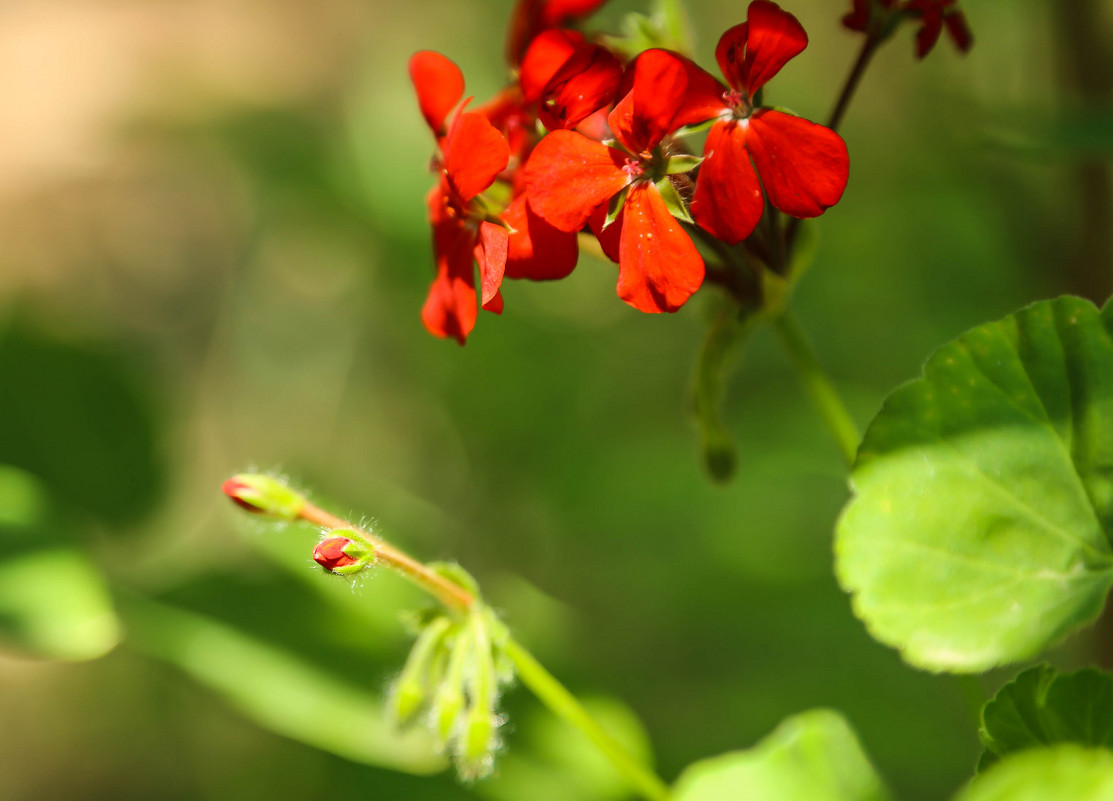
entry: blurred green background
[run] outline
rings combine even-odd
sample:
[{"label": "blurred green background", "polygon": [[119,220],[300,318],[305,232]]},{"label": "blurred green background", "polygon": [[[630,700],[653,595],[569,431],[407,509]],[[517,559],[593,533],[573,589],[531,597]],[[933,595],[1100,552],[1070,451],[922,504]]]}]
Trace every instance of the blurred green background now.
[{"label": "blurred green background", "polygon": [[[0,799],[54,799],[624,799],[623,787],[580,741],[520,690],[509,693],[500,774],[471,788],[459,785],[419,735],[399,741],[380,718],[379,699],[410,644],[397,616],[421,599],[393,575],[376,576],[351,589],[310,563],[313,530],[253,527],[218,492],[222,479],[248,468],[281,471],[334,511],[373,521],[386,536],[425,559],[455,558],[472,571],[522,640],[616,729],[651,740],[660,772],[671,781],[690,760],[753,744],[787,715],[820,705],[842,710],[901,799],[946,798],[971,772],[978,754],[969,683],[915,672],[867,636],[831,576],[831,526],[848,493],[840,460],[769,332],[758,333],[731,379],[724,413],[741,451],[735,481],[715,487],[702,471],[686,397],[709,306],[700,296],[673,317],[640,315],[614,297],[614,266],[587,258],[560,284],[508,283],[504,315],[483,314],[466,348],[427,336],[418,317],[432,271],[423,200],[432,145],[405,73],[410,53],[428,47],[456,59],[480,100],[506,80],[501,49],[510,0],[389,3],[382,0],[19,0],[0,11],[0,488]],[[862,425],[942,341],[1033,300],[1073,291],[1101,301],[1113,286],[1111,18],[1108,2],[963,2],[977,43],[965,58],[944,38],[924,63],[913,58],[912,30],[905,30],[877,56],[842,127],[853,163],[846,197],[819,222],[820,253],[795,296],[800,316]],[[792,0],[812,43],[767,89],[767,101],[823,120],[860,43],[838,24],[850,1]],[[745,3],[688,0],[700,60],[708,67],[719,33],[744,19]],[[1098,629],[1064,645],[1061,661],[1097,660],[1108,646]],[[610,30],[639,3],[613,0],[590,26]],[[977,679],[988,693],[1001,678]]]}]

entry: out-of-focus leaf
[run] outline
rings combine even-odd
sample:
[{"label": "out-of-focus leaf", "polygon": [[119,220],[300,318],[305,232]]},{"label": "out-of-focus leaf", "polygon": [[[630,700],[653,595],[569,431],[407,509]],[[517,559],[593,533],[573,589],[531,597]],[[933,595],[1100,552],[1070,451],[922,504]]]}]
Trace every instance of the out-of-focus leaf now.
[{"label": "out-of-focus leaf", "polygon": [[119,640],[119,626],[106,585],[99,571],[81,552],[67,544],[65,533],[60,527],[46,524],[47,502],[46,493],[34,476],[15,468],[0,464],[0,640],[29,655],[64,660],[85,660],[100,657],[112,649]]},{"label": "out-of-focus leaf", "polygon": [[0,460],[23,468],[42,479],[54,501],[94,514],[113,526],[134,522],[151,508],[162,482],[161,467],[155,451],[153,415],[130,372],[116,353],[90,345],[56,341],[17,321],[0,334]]},{"label": "out-of-focus leaf", "polygon": [[1092,668],[1061,675],[1052,667],[1046,664],[1027,669],[998,691],[997,695],[983,707],[980,734],[985,749],[979,763],[979,770],[983,770],[1014,751],[1068,742],[1081,745],[1113,748],[1113,675]]},{"label": "out-of-focus leaf", "polygon": [[974,780],[953,801],[1107,801],[1113,797],[1113,753],[1103,749],[1089,749],[1074,745],[1060,745],[1052,748],[1028,750],[1011,755]]},{"label": "out-of-focus leaf", "polygon": [[0,631],[5,638],[14,638],[19,646],[29,649],[34,654],[62,660],[84,660],[98,658],[112,649],[119,641],[119,628],[105,584],[98,570],[78,551],[66,547],[29,553],[0,561]]},{"label": "out-of-focus leaf", "polygon": [[363,763],[416,774],[428,774],[442,770],[448,763],[435,751],[431,740],[420,727],[401,733],[386,720],[381,702],[372,690],[343,681],[279,649],[262,644],[236,630],[199,615],[191,614],[153,601],[132,597],[124,605],[129,644],[140,652],[167,661],[218,694],[259,725],[309,745]]},{"label": "out-of-focus leaf", "polygon": [[867,431],[850,480],[855,493],[837,526],[837,570],[842,586],[853,594],[855,611],[876,638],[900,649],[910,663],[933,671],[976,672],[1037,654],[1071,630],[1097,617],[1113,578],[1113,557],[1109,540],[1113,511],[1113,304],[1101,313],[1082,298],[1067,297],[1034,304],[998,322],[982,325],[941,348],[926,362],[924,376],[894,391]]},{"label": "out-of-focus leaf", "polygon": [[[537,710],[514,725],[515,733],[508,737],[508,753],[502,757],[496,775],[491,781],[476,786],[479,794],[494,801],[519,801],[527,798],[531,801],[620,801],[629,797],[629,785],[606,758],[579,732],[545,710]],[[590,714],[636,758],[645,764],[652,762],[649,739],[638,717],[626,706],[613,698],[589,697],[580,699]]]},{"label": "out-of-focus leaf", "polygon": [[767,738],[750,750],[731,753],[698,762],[690,766],[682,773],[675,786],[674,801],[723,801],[727,799],[744,799],[748,801],[880,801],[890,798],[883,784],[861,748],[853,731],[839,714],[828,710],[815,710],[787,719]]}]

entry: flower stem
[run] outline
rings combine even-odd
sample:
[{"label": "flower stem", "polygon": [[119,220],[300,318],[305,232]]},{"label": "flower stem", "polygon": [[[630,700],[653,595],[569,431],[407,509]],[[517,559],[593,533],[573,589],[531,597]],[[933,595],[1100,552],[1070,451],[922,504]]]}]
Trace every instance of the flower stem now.
[{"label": "flower stem", "polygon": [[[522,646],[507,635],[503,648],[508,658],[514,663],[518,677],[551,711],[580,730],[607,758],[639,794],[649,801],[667,801],[670,792],[663,781],[643,766],[588,713],[574,696]],[[350,538],[359,540],[374,553],[376,562],[383,563],[397,570],[451,609],[467,613],[477,602],[473,594],[371,533],[306,501],[298,516],[302,520],[330,529],[342,529]],[[481,696],[491,694],[489,674],[474,691]],[[485,635],[478,626],[468,626],[469,637],[479,633]]]},{"label": "flower stem", "polygon": [[576,698],[523,647],[512,638],[507,638],[504,646],[507,657],[514,663],[518,678],[555,714],[579,730],[604,754],[638,794],[648,801],[668,801],[670,794],[668,787],[661,779],[635,759],[632,754],[595,720],[583,707]]},{"label": "flower stem", "polygon": [[832,130],[836,130],[846,112],[850,101],[879,43],[877,39],[870,35],[865,40],[857,58],[853,65],[830,117],[826,126]]},{"label": "flower stem", "polygon": [[813,347],[795,317],[787,310],[774,319],[773,326],[798,371],[805,388],[812,401],[835,441],[847,466],[852,466],[856,456],[860,437],[858,429],[832,382],[820,366]]},{"label": "flower stem", "polygon": [[376,563],[386,564],[409,578],[448,607],[457,611],[465,611],[471,608],[475,602],[475,597],[468,591],[371,533],[310,503],[306,503],[298,515],[300,519],[329,529],[341,529],[350,532],[374,553]]}]

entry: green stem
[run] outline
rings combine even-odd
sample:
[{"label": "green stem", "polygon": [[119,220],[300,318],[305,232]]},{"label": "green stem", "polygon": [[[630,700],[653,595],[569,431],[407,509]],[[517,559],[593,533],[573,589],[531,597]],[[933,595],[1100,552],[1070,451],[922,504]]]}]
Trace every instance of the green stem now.
[{"label": "green stem", "polygon": [[820,366],[811,343],[791,312],[786,310],[773,320],[773,326],[798,372],[808,394],[834,439],[848,467],[852,465],[856,457],[860,436],[857,427],[832,382]]},{"label": "green stem", "polygon": [[526,686],[555,714],[579,730],[604,754],[638,794],[648,801],[668,801],[670,794],[668,787],[661,779],[644,766],[588,713],[574,696],[523,647],[509,636],[504,645],[505,653],[515,665],[518,678]]}]

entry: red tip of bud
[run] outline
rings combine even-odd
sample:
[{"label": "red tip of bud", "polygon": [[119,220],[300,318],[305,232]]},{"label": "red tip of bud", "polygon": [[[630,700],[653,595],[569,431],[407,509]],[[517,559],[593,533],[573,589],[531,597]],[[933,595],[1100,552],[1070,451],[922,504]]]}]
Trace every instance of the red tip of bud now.
[{"label": "red tip of bud", "polygon": [[235,503],[242,508],[253,513],[262,513],[262,510],[245,499],[245,494],[251,492],[251,488],[234,477],[225,481],[222,485],[222,491]]},{"label": "red tip of bud", "polygon": [[350,575],[360,571],[372,561],[372,553],[363,545],[345,536],[332,536],[319,543],[314,550],[313,557],[314,561],[326,570],[343,575]]},{"label": "red tip of bud", "polygon": [[343,549],[351,543],[349,539],[342,537],[334,537],[322,541],[314,550],[313,557],[316,562],[323,567],[330,570],[355,564],[358,560],[345,553]]},{"label": "red tip of bud", "polygon": [[299,493],[291,489],[280,480],[268,475],[244,473],[232,477],[222,484],[222,491],[236,504],[247,511],[291,521],[297,519],[307,500]]}]

